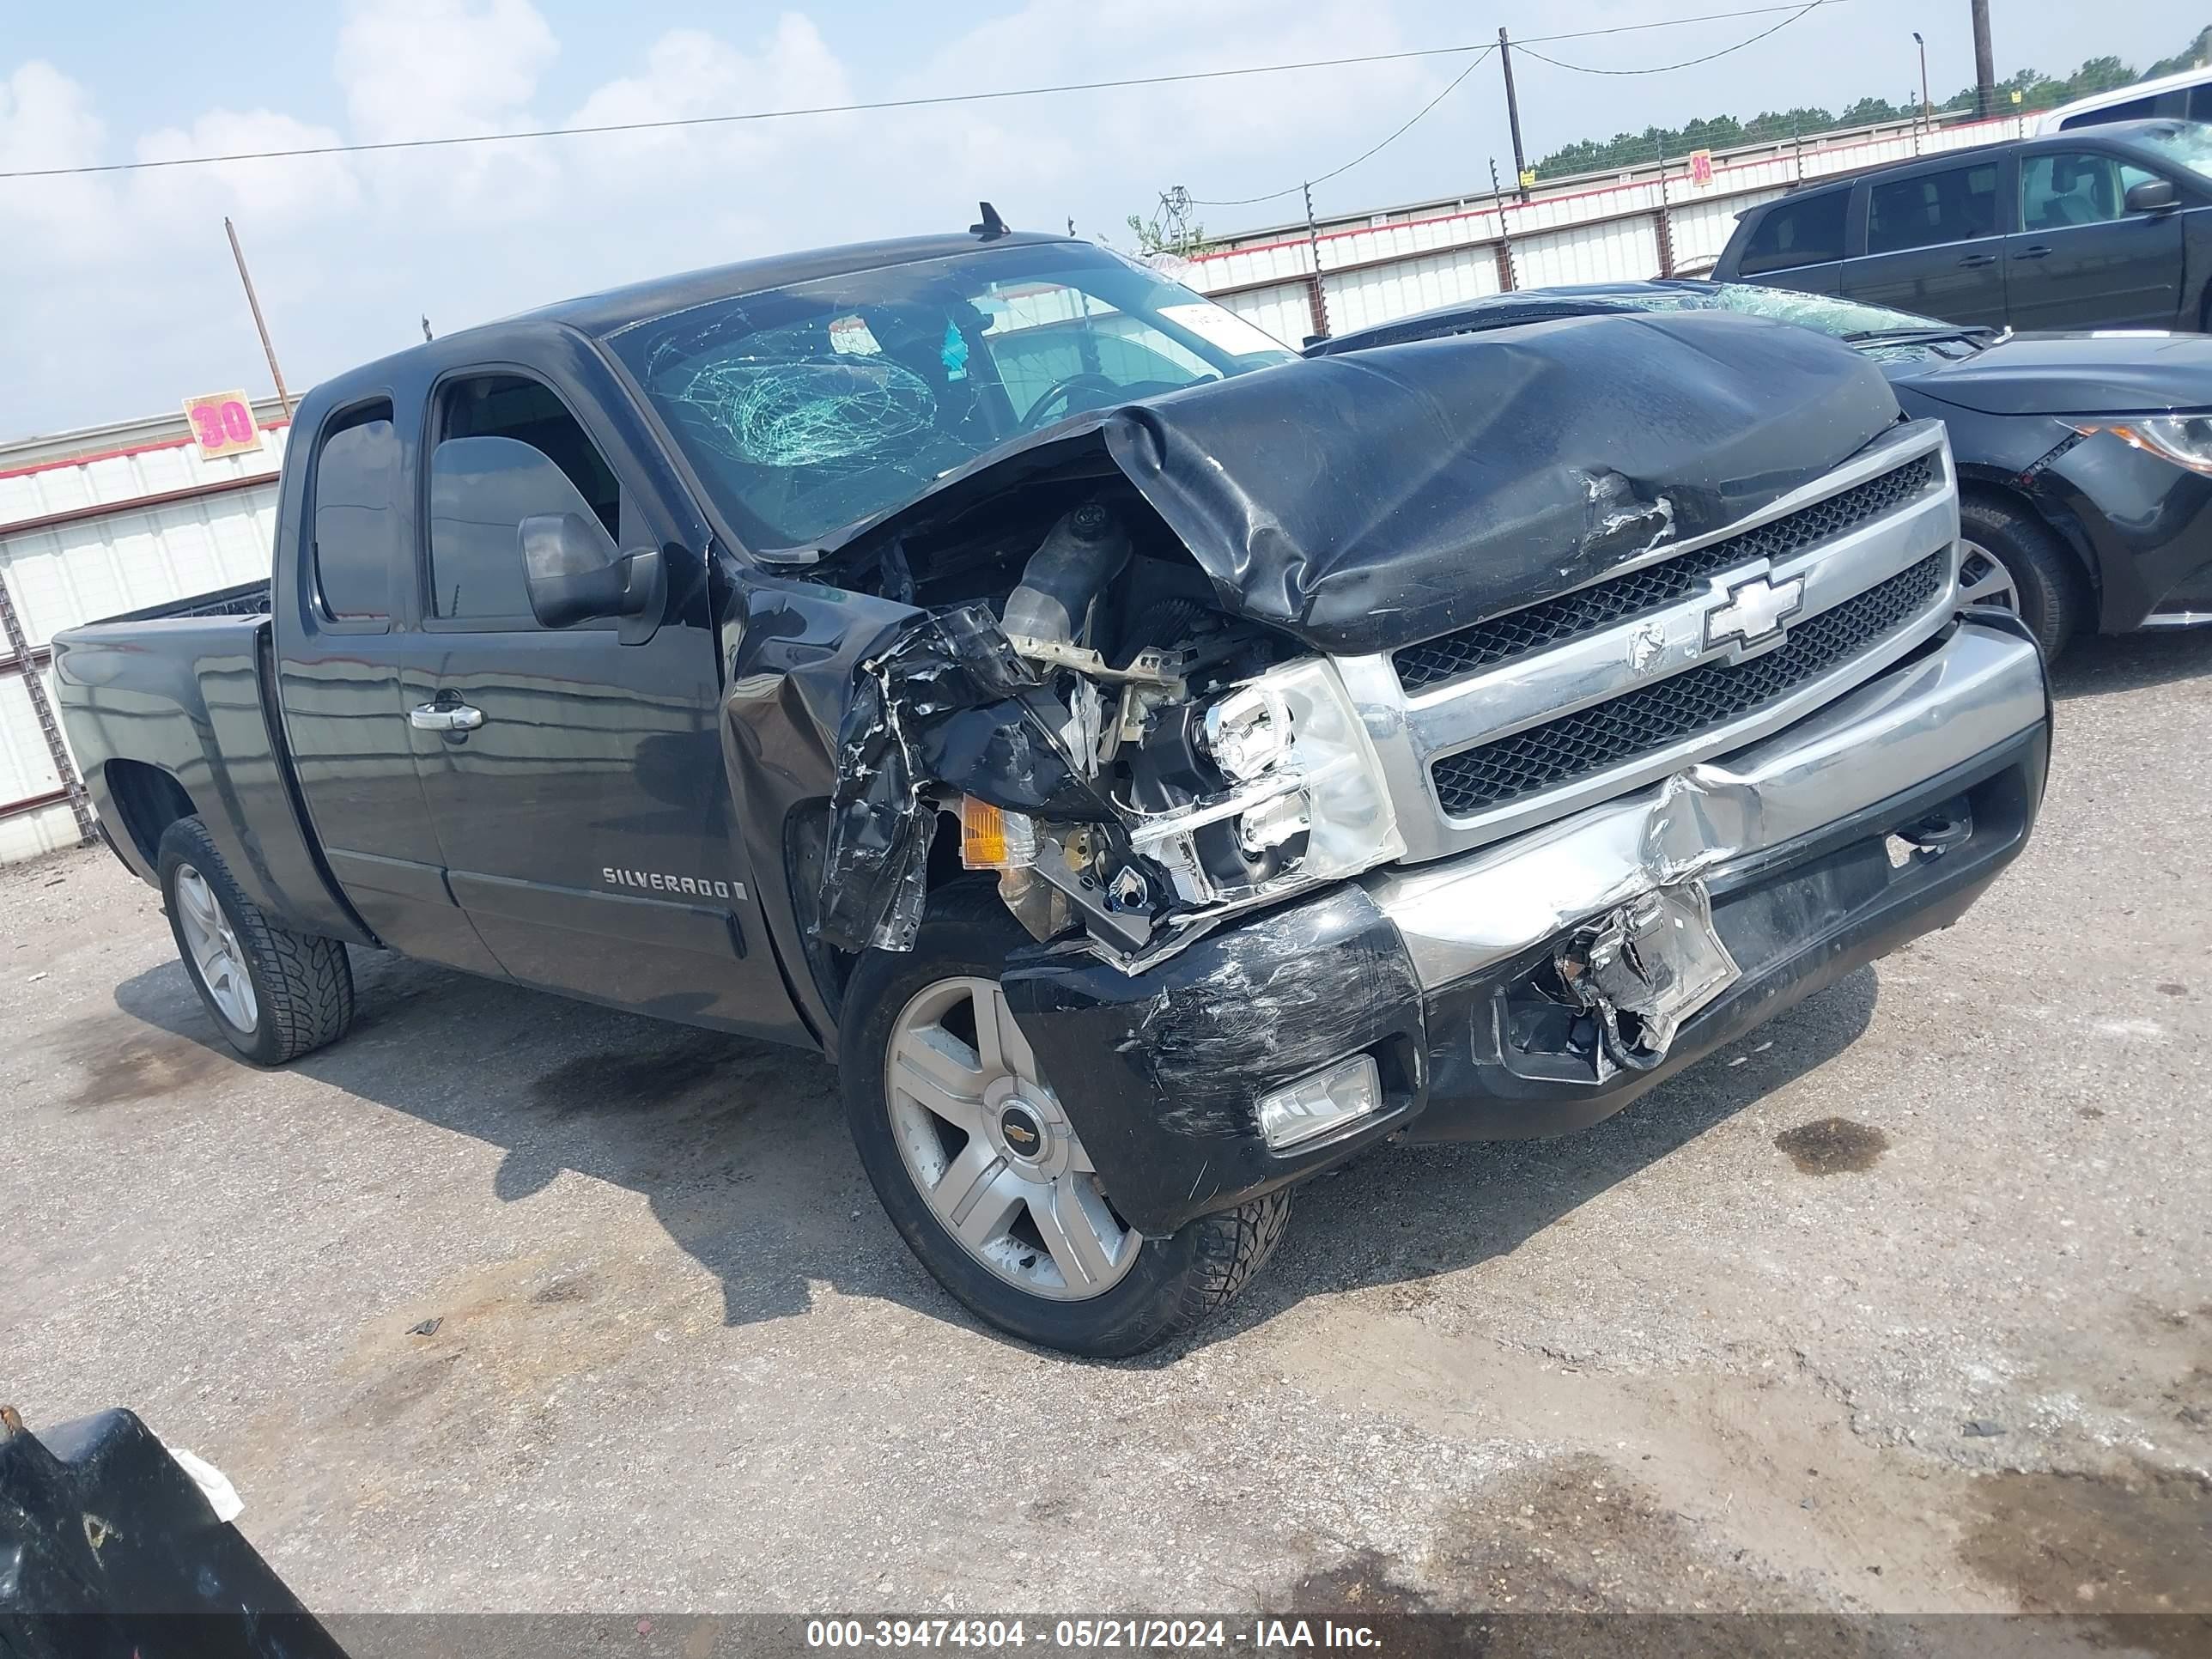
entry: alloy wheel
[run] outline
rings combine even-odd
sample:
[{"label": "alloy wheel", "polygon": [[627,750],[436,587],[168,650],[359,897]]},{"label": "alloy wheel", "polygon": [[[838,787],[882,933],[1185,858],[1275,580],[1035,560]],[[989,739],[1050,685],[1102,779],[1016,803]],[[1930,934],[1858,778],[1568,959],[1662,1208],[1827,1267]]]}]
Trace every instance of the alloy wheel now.
[{"label": "alloy wheel", "polygon": [[1989,605],[2018,615],[2021,609],[2018,584],[2002,562],[1981,545],[1970,540],[1962,542],[1958,595],[1960,605]]},{"label": "alloy wheel", "polygon": [[173,884],[182,930],[195,967],[222,1018],[240,1033],[252,1036],[258,1025],[258,1000],[236,936],[211,887],[204,876],[189,863],[177,866]]},{"label": "alloy wheel", "polygon": [[908,1174],[934,1216],[973,1257],[1007,1283],[1029,1294],[1059,1300],[1085,1300],[1110,1290],[1133,1266],[1144,1241],[1115,1214],[1057,1097],[1042,1079],[1033,1054],[996,981],[958,976],[933,983],[908,1001],[895,1022],[885,1060],[885,1095],[895,1139]]}]

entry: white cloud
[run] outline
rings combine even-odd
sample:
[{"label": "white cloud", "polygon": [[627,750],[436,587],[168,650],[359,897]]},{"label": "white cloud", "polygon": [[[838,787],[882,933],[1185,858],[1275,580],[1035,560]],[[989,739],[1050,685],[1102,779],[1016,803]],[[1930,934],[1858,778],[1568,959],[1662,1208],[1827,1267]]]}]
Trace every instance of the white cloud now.
[{"label": "white cloud", "polygon": [[[219,222],[234,216],[294,386],[414,341],[422,311],[443,331],[600,286],[804,246],[964,226],[986,197],[1018,225],[1121,234],[1121,216],[1177,182],[1200,197],[1242,197],[1333,167],[1374,143],[1437,92],[1465,60],[1446,58],[1093,93],[605,136],[0,183],[1,429],[27,432],[137,414],[264,374]],[[794,10],[726,6],[716,27],[635,31],[637,44],[600,63],[563,63],[555,32],[532,0],[351,0],[331,38],[335,114],[310,76],[264,108],[218,108],[150,132],[94,100],[88,68],[0,58],[0,171],[125,159],[649,120],[1376,53],[1481,37],[1449,0],[1001,0],[896,21],[896,38],[941,43],[896,63],[882,42]],[[1970,71],[1960,19],[1928,23],[1899,0],[1867,0],[1796,24],[1773,45],[1680,75],[1601,82],[1529,62],[1520,84],[1531,150],[1654,120],[1904,90],[1911,27],[1926,27],[1938,95]],[[1462,89],[1384,155],[1317,192],[1323,212],[1480,186],[1504,137],[1495,66],[1486,62]],[[2071,68],[2091,33],[2120,27],[2044,0],[2017,0],[2000,27],[2000,67]],[[1570,61],[1615,65],[1725,45],[1755,27],[1748,21],[1558,46]],[[2112,49],[2141,61],[2179,45],[2197,25],[2179,0],[2139,0]],[[1639,21],[1667,10],[1658,0],[1603,0],[1584,24]],[[1291,202],[1200,214],[1211,231],[1292,215]]]},{"label": "white cloud", "polygon": [[83,88],[50,64],[37,59],[22,64],[0,82],[0,170],[82,166],[96,161],[104,130]]},{"label": "white cloud", "polygon": [[[832,106],[854,100],[846,73],[810,18],[787,12],[757,51],[750,53],[705,30],[672,30],[653,41],[640,73],[617,77],[593,91],[564,125],[586,126],[683,119],[734,113]],[[803,122],[763,121],[605,136],[576,143],[578,166],[604,173],[652,158],[689,170],[732,161],[757,161],[794,143],[815,143],[849,128],[849,118],[806,118]]]},{"label": "white cloud", "polygon": [[[133,174],[127,210],[156,219],[199,221],[226,214],[248,216],[264,228],[354,210],[361,195],[353,165],[343,155],[232,162],[220,166],[170,168]],[[264,109],[242,112],[217,109],[197,118],[189,128],[163,128],[140,137],[134,149],[138,159],[149,161],[208,155],[238,155],[334,146],[344,142],[336,131]]]},{"label": "white cloud", "polygon": [[374,142],[499,131],[533,98],[538,77],[557,53],[557,43],[544,16],[526,0],[356,0],[338,35],[335,65],[357,139]]}]

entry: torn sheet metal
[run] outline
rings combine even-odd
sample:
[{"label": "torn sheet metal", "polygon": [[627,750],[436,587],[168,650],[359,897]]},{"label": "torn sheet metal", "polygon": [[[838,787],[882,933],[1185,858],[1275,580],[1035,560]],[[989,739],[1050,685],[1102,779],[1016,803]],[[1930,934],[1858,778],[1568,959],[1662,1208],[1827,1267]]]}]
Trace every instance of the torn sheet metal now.
[{"label": "torn sheet metal", "polygon": [[1597,1079],[1609,1075],[1607,1062],[1623,1070],[1648,1071],[1663,1060],[1680,1025],[1741,976],[1741,970],[1713,926],[1710,897],[1703,883],[1694,878],[1647,891],[1599,916],[1571,935],[1554,955],[1554,967],[1571,1000],[1597,1018],[1601,1056]]},{"label": "torn sheet metal", "polygon": [[1055,732],[1066,718],[1029,665],[1015,654],[986,606],[971,604],[925,615],[887,651],[866,661],[839,732],[838,762],[817,933],[841,949],[910,949],[921,917],[927,861],[939,809],[928,792],[936,785],[1027,816],[1108,823],[1116,816],[1109,803],[1077,768]]},{"label": "torn sheet metal", "polygon": [[1279,626],[1317,649],[1345,654],[1395,649],[1581,586],[1668,545],[1726,527],[1834,468],[1901,417],[1881,368],[1846,346],[1800,327],[1716,313],[1589,316],[1283,364],[1060,424],[953,470],[910,504],[821,539],[821,552],[891,534],[916,516],[955,514],[1045,470],[1117,469],[1135,484],[1210,577],[1224,611]]},{"label": "torn sheet metal", "polygon": [[1665,545],[1725,527],[1834,467],[1899,418],[1880,368],[1823,336],[1757,319],[1683,314],[1590,317],[1305,361],[1116,412],[1104,428],[1109,452],[1243,615],[1289,627],[1316,647],[1345,653],[1391,649],[1577,586]]}]

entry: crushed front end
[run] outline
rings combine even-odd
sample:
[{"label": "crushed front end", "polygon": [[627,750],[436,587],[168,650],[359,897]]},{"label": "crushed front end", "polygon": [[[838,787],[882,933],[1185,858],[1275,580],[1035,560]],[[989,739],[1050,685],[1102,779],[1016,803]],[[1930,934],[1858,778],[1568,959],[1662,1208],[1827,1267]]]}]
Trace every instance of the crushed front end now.
[{"label": "crushed front end", "polygon": [[[1352,526],[1325,471],[1291,501],[1250,487],[1222,405],[1264,394],[1265,374],[1105,426],[1112,476],[1068,450],[1029,474],[1030,527],[1006,497],[990,517],[1034,549],[1007,595],[922,590],[944,570],[990,566],[957,513],[878,546],[881,565],[927,614],[872,657],[843,732],[821,907],[823,937],[842,948],[904,948],[919,921],[944,825],[1036,939],[1006,971],[1005,993],[1121,1214],[1149,1236],[1303,1177],[1386,1135],[1445,1139],[1544,1134],[1592,1122],[1786,1006],[1963,911],[2025,843],[2041,794],[2051,715],[2041,656],[2014,621],[1959,611],[1956,484],[1940,424],[1904,422],[1850,355],[1771,332],[1737,352],[1781,352],[1765,380],[1739,367],[1628,468],[1601,465],[1602,410],[1547,434],[1548,474],[1476,478],[1479,431],[1459,434],[1452,510],[1413,511],[1444,467],[1395,492],[1405,558],[1376,557],[1373,511]],[[1473,359],[1389,354],[1391,382],[1433,408],[1440,374]],[[1543,362],[1588,374],[1588,337],[1562,333]],[[1294,381],[1324,400],[1338,381]]]}]

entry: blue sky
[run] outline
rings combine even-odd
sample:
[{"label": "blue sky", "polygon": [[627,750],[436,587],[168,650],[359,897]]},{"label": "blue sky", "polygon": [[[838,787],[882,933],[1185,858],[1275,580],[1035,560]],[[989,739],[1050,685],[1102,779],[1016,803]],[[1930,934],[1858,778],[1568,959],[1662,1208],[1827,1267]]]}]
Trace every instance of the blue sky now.
[{"label": "blue sky", "polygon": [[[416,338],[420,314],[444,331],[598,286],[792,246],[966,224],[984,194],[1018,224],[1126,238],[1121,220],[1176,182],[1201,197],[1243,197],[1331,168],[1367,147],[1441,88],[1459,64],[1435,59],[1328,72],[635,138],[562,140],[441,154],[251,164],[85,179],[0,182],[0,439],[163,410],[190,392],[267,382],[220,227],[236,217],[294,388]],[[1493,38],[1502,15],[1522,33],[1611,26],[1758,0],[1583,0],[1531,15],[1425,0],[985,0],[958,9],[880,3],[784,6],[645,0],[618,7],[552,0],[354,0],[294,6],[0,1],[0,170],[232,149],[524,127],[937,93],[1394,50]],[[1937,96],[1972,80],[1966,4],[1843,0],[1740,54],[1670,75],[1598,80],[1522,60],[1517,73],[1529,150],[1705,114],[1909,94],[1918,73],[1909,31],[1926,32]],[[1495,69],[1486,63],[1435,112],[1386,152],[1316,192],[1325,213],[1477,189],[1508,149]],[[2089,8],[2069,0],[1992,0],[2000,74],[2028,64],[2059,73],[2101,52],[2144,62],[2177,49],[2208,17],[2181,0]],[[1579,63],[1620,69],[1729,45],[1771,20],[1749,18],[1549,48]],[[1289,203],[1205,216],[1214,231],[1288,217]]]}]

